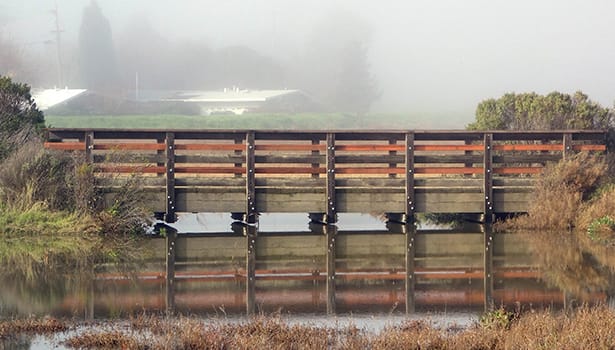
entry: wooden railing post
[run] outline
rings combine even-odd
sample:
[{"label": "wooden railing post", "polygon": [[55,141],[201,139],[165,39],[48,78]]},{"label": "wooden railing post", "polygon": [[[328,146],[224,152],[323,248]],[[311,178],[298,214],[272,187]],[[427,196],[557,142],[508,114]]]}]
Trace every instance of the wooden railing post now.
[{"label": "wooden railing post", "polygon": [[405,146],[406,150],[405,155],[405,172],[406,176],[405,187],[405,195],[406,199],[405,204],[405,222],[410,225],[414,225],[414,217],[416,205],[415,202],[414,179],[414,132],[408,132],[405,136]]},{"label": "wooden railing post", "polygon": [[166,162],[165,166],[166,170],[166,198],[167,200],[165,221],[168,223],[173,223],[176,221],[175,212],[176,205],[175,192],[175,136],[173,132],[167,132],[166,135],[165,149],[166,155]]},{"label": "wooden railing post", "polygon": [[[166,172],[166,209],[165,222],[172,223],[176,222],[175,205],[175,147],[174,132],[166,132],[165,145],[166,160],[165,164]],[[167,313],[173,313],[175,306],[174,292],[175,272],[175,248],[177,232],[174,228],[167,228],[166,244],[167,248],[166,261],[166,307]]]},{"label": "wooden railing post", "polygon": [[564,133],[563,136],[563,143],[562,158],[563,160],[567,160],[573,152],[572,145],[572,134],[570,133]]},{"label": "wooden railing post", "polygon": [[86,130],[84,139],[85,145],[85,160],[88,164],[92,164],[93,162],[93,157],[94,139],[94,135],[92,131],[87,131]]},{"label": "wooden railing post", "polygon": [[493,196],[493,183],[492,154],[492,133],[484,133],[484,153],[483,168],[484,184],[483,188],[484,192],[484,223],[487,224],[491,223],[493,220],[493,209],[494,205]]},{"label": "wooden railing post", "polygon": [[255,191],[255,135],[253,131],[249,131],[246,135],[246,216],[245,221],[249,224],[256,224],[258,217],[257,218]]},{"label": "wooden railing post", "polygon": [[337,223],[335,178],[335,134],[329,132],[326,137],[327,149],[326,154],[326,167],[327,171],[326,182],[326,210],[324,223],[329,224]]}]

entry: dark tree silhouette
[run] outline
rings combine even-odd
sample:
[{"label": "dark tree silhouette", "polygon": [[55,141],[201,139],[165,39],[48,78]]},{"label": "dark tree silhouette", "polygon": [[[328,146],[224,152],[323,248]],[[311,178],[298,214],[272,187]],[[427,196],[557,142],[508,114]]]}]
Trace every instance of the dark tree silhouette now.
[{"label": "dark tree silhouette", "polygon": [[357,41],[353,41],[347,45],[342,53],[341,68],[341,72],[338,81],[338,88],[335,94],[335,101],[338,108],[344,112],[350,112],[360,114],[364,114],[368,112],[372,103],[379,97],[375,81],[370,73],[369,64],[367,60],[367,49],[365,45]]},{"label": "dark tree silhouette", "polygon": [[115,87],[118,82],[118,75],[116,61],[111,29],[109,22],[102,12],[96,1],[92,0],[90,4],[84,8],[79,35],[79,62],[81,78],[85,88],[97,90],[109,90]]}]

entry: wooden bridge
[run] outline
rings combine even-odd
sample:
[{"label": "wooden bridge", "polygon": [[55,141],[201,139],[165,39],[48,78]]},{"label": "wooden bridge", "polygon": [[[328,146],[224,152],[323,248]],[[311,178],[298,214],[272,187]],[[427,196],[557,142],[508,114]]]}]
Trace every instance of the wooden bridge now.
[{"label": "wooden bridge", "polygon": [[[130,130],[48,129],[47,149],[81,152],[97,173],[97,184],[110,202],[118,192],[127,190],[123,186],[135,173],[148,194],[147,204],[155,211],[163,214],[167,223],[175,222],[177,212],[231,212],[234,218],[243,221],[242,235],[226,238],[219,250],[224,251],[231,240],[234,249],[221,260],[234,263],[238,256],[243,266],[241,276],[245,283],[245,307],[248,314],[256,312],[256,281],[280,272],[283,276],[305,273],[305,264],[274,269],[257,270],[263,256],[283,240],[258,237],[258,213],[293,212],[310,213],[312,220],[321,224],[321,234],[310,238],[309,242],[295,235],[288,239],[302,243],[286,250],[292,257],[322,262],[313,269],[324,272],[309,278],[325,279],[327,313],[336,311],[336,281],[344,275],[344,263],[339,259],[349,247],[349,241],[337,235],[337,213],[348,212],[385,214],[400,234],[379,234],[369,245],[389,244],[385,250],[398,252],[403,261],[394,267],[394,277],[404,281],[406,312],[414,311],[416,275],[426,271],[418,259],[425,251],[420,244],[437,239],[430,236],[418,236],[414,223],[415,213],[465,213],[483,215],[484,221],[476,249],[463,254],[477,254],[482,268],[473,274],[482,276],[485,308],[494,306],[494,275],[505,273],[508,265],[494,267],[493,252],[511,245],[500,238],[497,246],[490,224],[495,214],[526,212],[530,205],[535,177],[547,163],[557,161],[579,151],[606,152],[607,138],[606,131],[406,131],[290,131],[238,130]],[[166,237],[164,249],[166,262],[166,305],[170,309],[174,303],[176,255],[182,260],[181,239],[172,229]],[[197,258],[207,262],[216,259],[218,251],[203,251]],[[461,235],[448,235],[446,241],[454,245],[454,238],[464,239]],[[392,269],[378,266],[379,270],[391,273]],[[208,246],[216,241],[208,237]]]},{"label": "wooden bridge", "polygon": [[575,151],[606,151],[606,131],[493,131],[485,132],[463,131],[330,131],[176,130],[167,131],[151,130],[50,129],[46,147],[55,150],[81,151],[89,162],[93,163],[99,176],[99,184],[109,200],[119,190],[125,177],[104,174],[142,174],[142,182],[149,194],[148,202],[154,211],[165,213],[167,222],[174,222],[176,212],[229,212],[249,223],[255,223],[260,212],[298,212],[311,213],[314,220],[329,224],[337,222],[337,213],[347,212],[387,214],[390,219],[401,222],[411,222],[415,213],[464,213],[483,214],[487,222],[497,213],[527,212],[534,180],[532,175],[539,173],[546,163],[560,160]]}]

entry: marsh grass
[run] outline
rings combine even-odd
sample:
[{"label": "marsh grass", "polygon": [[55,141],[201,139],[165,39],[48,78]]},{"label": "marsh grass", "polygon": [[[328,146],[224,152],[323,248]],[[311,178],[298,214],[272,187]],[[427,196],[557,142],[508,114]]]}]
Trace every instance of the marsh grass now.
[{"label": "marsh grass", "polygon": [[133,319],[123,330],[118,326],[104,327],[101,331],[90,330],[69,338],[64,344],[69,347],[85,349],[104,348],[151,349],[374,349],[532,349],[609,349],[615,347],[615,312],[605,306],[589,307],[583,306],[573,311],[564,312],[542,311],[532,311],[510,318],[504,310],[500,315],[506,315],[506,324],[501,324],[502,317],[491,317],[492,323],[478,322],[464,329],[443,329],[425,320],[409,320],[400,324],[389,326],[377,332],[361,329],[354,326],[339,327],[322,327],[311,325],[290,325],[278,317],[259,317],[241,322],[226,322],[222,320],[205,320],[191,317],[165,318],[150,316]]},{"label": "marsh grass", "polygon": [[2,163],[0,169],[0,267],[0,277],[29,281],[40,281],[46,278],[70,271],[91,271],[96,263],[113,263],[125,270],[140,263],[147,253],[139,247],[142,234],[150,221],[148,211],[141,207],[143,190],[140,185],[139,174],[134,174],[110,205],[103,202],[95,189],[96,181],[92,166],[85,163],[82,155],[45,150],[40,143],[32,141],[23,145]]},{"label": "marsh grass", "polygon": [[44,334],[48,335],[69,330],[71,326],[69,322],[52,318],[25,318],[27,319],[4,320],[0,320],[0,339],[6,339],[17,335],[30,334]]},{"label": "marsh grass", "polygon": [[497,230],[513,230],[518,232],[528,241],[537,265],[546,281],[582,300],[589,300],[592,293],[605,292],[612,296],[615,288],[612,283],[615,272],[615,203],[615,187],[613,183],[614,163],[610,156],[580,153],[567,160],[548,166],[543,172],[536,186],[531,206],[527,215],[521,216],[497,225]]}]

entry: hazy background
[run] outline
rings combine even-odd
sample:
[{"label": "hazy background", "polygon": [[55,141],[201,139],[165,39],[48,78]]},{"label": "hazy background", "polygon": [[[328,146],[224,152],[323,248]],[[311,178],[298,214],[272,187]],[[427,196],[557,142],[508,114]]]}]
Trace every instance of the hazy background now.
[{"label": "hazy background", "polygon": [[[572,1],[568,0],[514,1],[483,0],[365,1],[323,0],[301,1],[277,0],[248,1],[231,0],[221,1],[189,0],[168,1],[146,0],[99,0],[98,5],[109,22],[117,61],[117,76],[127,90],[133,83],[136,70],[143,88],[218,88],[234,83],[245,88],[300,88],[312,94],[324,96],[339,83],[335,78],[344,65],[342,49],[350,42],[360,43],[359,54],[364,51],[370,80],[379,96],[371,107],[372,112],[395,112],[464,113],[470,119],[478,102],[489,97],[498,97],[506,92],[530,92],[547,93],[555,90],[570,93],[580,89],[605,106],[611,106],[615,97],[615,31],[612,27],[615,1],[603,0]],[[53,86],[57,81],[56,64],[55,17],[50,11],[58,6],[61,36],[64,84],[74,88],[84,84],[79,75],[79,35],[84,8],[90,4],[91,0],[0,0],[0,40],[9,50],[0,51],[0,66],[8,61],[9,51],[15,53],[24,64],[12,74],[36,86]]]}]

